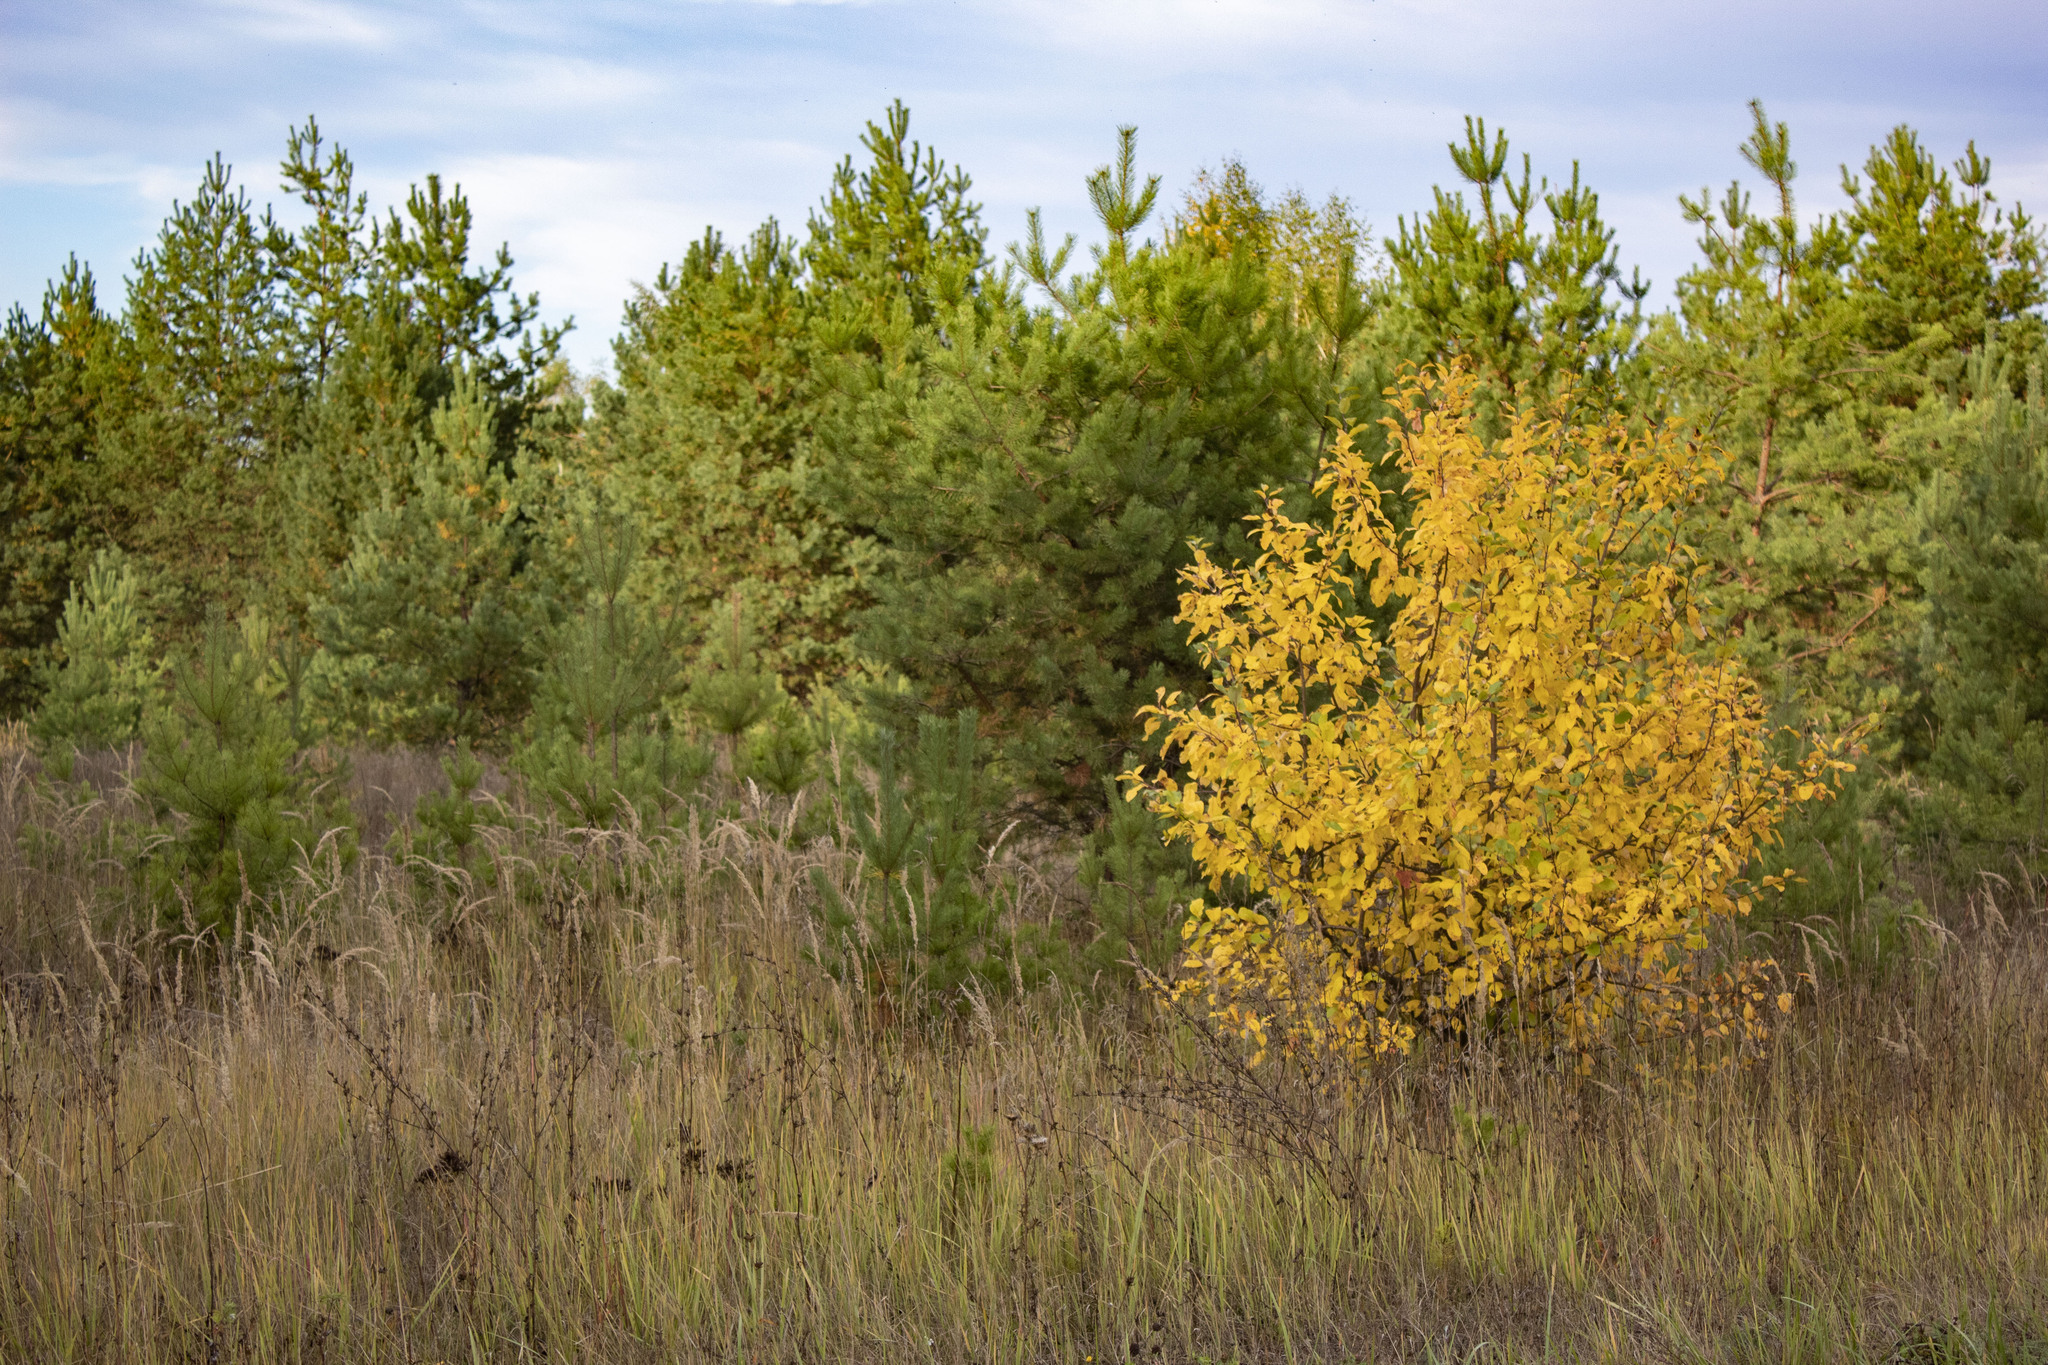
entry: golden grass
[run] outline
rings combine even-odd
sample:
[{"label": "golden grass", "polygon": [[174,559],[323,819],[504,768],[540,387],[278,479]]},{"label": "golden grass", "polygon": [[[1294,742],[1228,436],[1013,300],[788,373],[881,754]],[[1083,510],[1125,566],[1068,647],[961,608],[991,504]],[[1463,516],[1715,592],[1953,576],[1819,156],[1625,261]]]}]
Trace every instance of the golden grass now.
[{"label": "golden grass", "polygon": [[1911,926],[1906,960],[1856,981],[1826,971],[1757,1065],[1708,1076],[1650,1077],[1618,1059],[1581,1081],[1525,1058],[1410,1059],[1331,1094],[1280,1063],[1247,1072],[1190,1026],[1144,1005],[1059,995],[973,1004],[933,1024],[846,988],[815,968],[809,869],[854,875],[828,843],[792,850],[761,820],[603,842],[532,824],[494,839],[497,881],[451,875],[439,889],[381,857],[315,864],[285,904],[223,952],[195,952],[122,910],[126,881],[99,807],[38,785],[21,753],[0,771],[0,966],[6,973],[0,1058],[1,1356],[10,1361],[587,1361],[2026,1360],[2048,1311],[2048,1022],[2038,909],[1982,897],[1959,924]]}]

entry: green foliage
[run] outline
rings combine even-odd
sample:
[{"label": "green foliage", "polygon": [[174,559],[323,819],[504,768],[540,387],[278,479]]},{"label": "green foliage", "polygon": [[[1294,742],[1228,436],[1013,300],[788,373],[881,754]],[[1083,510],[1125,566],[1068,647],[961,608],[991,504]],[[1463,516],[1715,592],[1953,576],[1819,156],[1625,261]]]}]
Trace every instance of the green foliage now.
[{"label": "green foliage", "polygon": [[1780,843],[1751,866],[1752,880],[1789,866],[1798,872],[1775,897],[1760,898],[1759,904],[1771,919],[1810,922],[1819,917],[1841,929],[1852,926],[1891,891],[1895,877],[1894,859],[1884,824],[1888,794],[1877,765],[1866,763],[1841,778],[1832,801],[1806,803],[1789,813],[1779,829]]},{"label": "green foliage", "polygon": [[154,245],[133,261],[122,334],[111,359],[127,395],[100,420],[94,457],[99,520],[109,538],[140,560],[153,608],[176,638],[192,638],[212,610],[234,613],[260,597],[267,566],[274,560],[274,522],[267,509],[275,485],[276,461],[296,426],[309,389],[292,363],[290,311],[278,288],[277,238],[256,218],[249,198],[219,156],[207,164],[192,200],[175,204]]},{"label": "green foliage", "polygon": [[137,789],[170,824],[154,850],[152,880],[165,916],[174,921],[188,919],[200,927],[225,927],[237,914],[257,910],[308,852],[345,823],[320,779],[336,775],[315,773],[294,742],[285,688],[277,675],[276,639],[271,625],[252,612],[232,626],[216,614],[192,656],[173,668],[170,703],[144,724],[145,758]]},{"label": "green foliage", "polygon": [[872,791],[856,780],[842,783],[838,792],[867,881],[850,901],[819,874],[822,916],[830,941],[828,965],[841,975],[861,978],[872,993],[955,1006],[968,986],[1001,990],[1025,964],[1012,961],[1014,945],[999,923],[998,904],[977,884],[980,827],[989,806],[973,711],[948,719],[922,717],[915,746],[903,756],[895,731],[879,733],[873,756]]},{"label": "green foliage", "polygon": [[297,394],[285,342],[289,319],[275,288],[279,264],[245,191],[233,182],[231,168],[217,156],[205,168],[192,201],[175,203],[154,248],[138,255],[129,285],[128,318],[145,375],[172,414],[189,424],[210,453],[257,460],[273,451]]},{"label": "green foliage", "polygon": [[438,175],[411,189],[404,210],[377,221],[353,181],[353,162],[341,147],[326,151],[316,121],[291,131],[282,172],[285,187],[296,191],[312,221],[294,235],[269,227],[278,287],[288,312],[287,344],[309,392],[295,435],[281,455],[274,499],[279,507],[282,596],[298,610],[328,592],[353,548],[358,520],[408,480],[418,442],[432,437],[430,415],[451,397],[461,375],[481,390],[491,406],[489,443],[495,462],[510,467],[523,439],[561,403],[560,341],[566,328],[533,328],[538,300],[513,292],[510,255],[502,246],[486,266],[471,266],[472,211],[459,186],[444,187]]},{"label": "green foliage", "polygon": [[815,732],[803,714],[786,699],[775,707],[747,739],[740,753],[738,775],[784,797],[793,797],[818,777],[816,760],[820,748]]},{"label": "green foliage", "polygon": [[30,707],[47,676],[48,655],[73,576],[89,556],[96,499],[89,475],[116,327],[99,309],[93,275],[73,257],[46,292],[36,320],[17,306],[0,329],[0,713],[17,714]]},{"label": "green foliage", "polygon": [[1980,417],[1964,471],[1930,479],[1918,502],[1924,541],[1920,578],[1928,600],[1919,656],[1929,684],[1928,720],[1935,735],[1927,768],[1937,783],[1922,821],[1937,829],[2037,853],[2048,833],[2048,613],[2042,587],[2048,583],[2048,409],[2037,366],[2026,401],[2016,401],[2001,389],[1974,405]]},{"label": "green foliage", "polygon": [[406,481],[358,519],[352,552],[329,593],[310,608],[313,628],[324,649],[309,679],[315,702],[337,729],[376,741],[423,744],[500,735],[516,724],[528,708],[538,647],[546,637],[554,604],[530,562],[516,483],[495,458],[494,409],[480,383],[464,374],[431,420],[431,438],[420,440]]},{"label": "green foliage", "polygon": [[277,281],[288,301],[290,344],[298,367],[316,388],[324,383],[338,358],[346,351],[360,321],[365,283],[374,263],[366,230],[369,223],[368,197],[355,189],[353,159],[338,145],[321,154],[325,144],[316,120],[310,118],[304,128],[291,128],[281,169],[284,186],[297,192],[313,220],[297,234],[287,234],[272,222],[267,245],[275,264]]},{"label": "green foliage", "polygon": [[1112,241],[1097,270],[1062,281],[1072,242],[1049,254],[1038,227],[1012,261],[1054,300],[1052,308],[1032,308],[1009,281],[942,296],[936,326],[891,331],[885,359],[847,368],[827,440],[843,461],[832,470],[836,504],[885,554],[858,640],[864,652],[912,683],[910,694],[876,693],[900,726],[920,707],[944,715],[972,707],[988,718],[1002,782],[1021,786],[1045,820],[1076,820],[1101,800],[1096,778],[1141,739],[1134,712],[1162,686],[1188,686],[1199,672],[1172,613],[1190,540],[1241,546],[1241,525],[1261,483],[1303,488],[1322,434],[1322,407],[1299,400],[1313,366],[1311,349],[1269,306],[1264,267],[1245,255],[1142,244],[1120,257],[1114,242],[1135,232],[1146,192],[1111,172],[1099,213]]},{"label": "green foliage", "polygon": [[642,545],[633,522],[602,510],[584,520],[577,539],[586,594],[582,608],[557,629],[550,640],[528,746],[520,754],[519,763],[537,791],[545,794],[565,816],[590,829],[611,827],[631,811],[642,824],[664,823],[683,796],[709,769],[708,755],[671,728],[663,705],[676,690],[682,633],[681,616],[641,606],[627,594]]},{"label": "green foliage", "polygon": [[1198,895],[1201,877],[1185,845],[1166,843],[1164,822],[1142,802],[1124,799],[1113,777],[1103,779],[1108,801],[1108,818],[1085,842],[1078,866],[1078,881],[1090,891],[1094,935],[1081,951],[1084,974],[1125,982],[1133,975],[1131,963],[1167,976],[1181,943],[1180,929],[1188,903]]},{"label": "green foliage", "polygon": [[1717,438],[1750,437],[1758,443],[1750,501],[1759,514],[1775,500],[1773,453],[1784,432],[1826,405],[1846,356],[1851,320],[1842,277],[1853,255],[1853,240],[1835,219],[1807,228],[1800,223],[1794,191],[1797,172],[1785,124],[1770,124],[1760,102],[1752,101],[1753,129],[1740,154],[1766,181],[1771,211],[1757,214],[1740,182],[1731,183],[1717,207],[1704,188],[1697,200],[1680,196],[1686,220],[1699,226],[1702,263],[1677,282],[1685,345],[1667,334],[1660,350],[1676,381],[1697,386],[1692,401],[1705,414],[1704,428]]},{"label": "green foliage", "polygon": [[311,603],[332,594],[353,549],[359,522],[389,495],[408,486],[421,442],[432,440],[431,414],[448,395],[448,375],[434,364],[421,328],[408,318],[398,299],[367,300],[351,311],[347,346],[322,361],[326,375],[317,396],[304,413],[300,436],[279,465],[277,495],[279,526],[277,597],[290,604],[296,615],[308,615]]},{"label": "green foliage", "polygon": [[419,831],[412,850],[438,863],[450,863],[466,871],[471,865],[471,851],[479,837],[480,828],[490,823],[478,798],[485,770],[466,738],[458,742],[454,751],[438,760],[449,790],[424,796],[416,804],[414,815]]},{"label": "green foliage", "polygon": [[560,408],[559,329],[532,329],[533,299],[513,297],[506,253],[481,271],[469,265],[470,210],[460,191],[434,179],[386,223],[372,218],[349,159],[310,123],[291,132],[281,174],[312,220],[294,233],[257,208],[218,156],[134,263],[121,316],[99,313],[90,274],[74,265],[51,290],[39,325],[17,314],[0,353],[0,445],[7,450],[0,509],[12,586],[0,598],[0,690],[15,711],[31,698],[36,659],[53,644],[56,609],[95,548],[112,543],[133,556],[155,620],[168,642],[193,640],[209,611],[272,602],[300,617],[349,553],[358,518],[407,474],[415,444],[462,366],[477,376],[494,402],[493,450],[508,462],[526,434]]},{"label": "green foliage", "polygon": [[[424,188],[412,186],[403,213],[394,208],[374,240],[383,266],[408,298],[429,336],[438,362],[468,368],[494,394],[516,393],[524,379],[538,373],[551,361],[564,329],[543,329],[538,340],[525,335],[538,313],[538,295],[519,296],[512,290],[510,252],[502,244],[489,264],[472,272],[469,260],[473,214],[459,186],[444,189],[439,175],[428,174]],[[515,338],[521,343],[517,356],[506,356],[497,344]]]},{"label": "green foliage", "polygon": [[[1553,189],[1547,179],[1532,182],[1530,157],[1524,154],[1519,180],[1508,171],[1509,145],[1505,133],[1495,131],[1490,142],[1484,119],[1466,118],[1464,143],[1449,148],[1458,176],[1477,193],[1476,213],[1461,191],[1436,190],[1431,212],[1401,221],[1385,249],[1394,274],[1390,306],[1381,323],[1384,343],[1418,364],[1464,359],[1483,381],[1487,406],[1539,401],[1569,389],[1597,408],[1632,397],[1644,378],[1635,347],[1644,325],[1640,306],[1650,287],[1637,276],[1623,282],[1612,228],[1601,218],[1598,195],[1582,185],[1575,161],[1570,182]],[[1547,233],[1534,220],[1539,208],[1549,216]]]},{"label": "green foliage", "polygon": [[872,350],[874,331],[902,318],[921,326],[936,320],[938,298],[963,288],[985,263],[986,230],[979,222],[979,205],[970,200],[971,178],[908,136],[910,110],[899,100],[892,102],[883,124],[869,123],[861,141],[871,157],[868,166],[857,171],[851,155],[835,170],[831,189],[810,222],[810,238],[803,255],[814,286],[832,298],[837,348],[859,345]]},{"label": "green foliage", "polygon": [[[577,384],[503,247],[485,251],[462,187],[428,174],[395,205],[372,207],[349,156],[312,119],[289,131],[279,174],[297,226],[287,229],[213,158],[129,272],[123,308],[102,312],[92,273],[75,261],[0,329],[0,714],[33,715],[53,754],[133,732],[151,647],[194,647],[209,616],[259,604],[286,623],[268,677],[287,727],[378,743],[493,746],[577,824],[666,819],[712,760],[684,731],[712,733],[728,776],[791,799],[815,779],[824,710],[854,695],[907,746],[928,717],[979,716],[983,805],[1080,835],[1099,931],[1074,959],[1095,970],[1169,950],[1181,875],[1121,802],[1104,824],[1099,780],[1145,744],[1133,714],[1162,687],[1200,694],[1210,680],[1173,619],[1194,543],[1229,561],[1264,486],[1296,517],[1327,522],[1307,479],[1342,430],[1370,462],[1386,448],[1384,393],[1403,363],[1460,360],[1474,369],[1487,431],[1570,389],[1581,412],[1679,418],[1728,455],[1728,477],[1692,533],[1724,630],[1789,725],[1881,715],[1870,758],[1842,800],[1791,820],[1784,854],[1805,873],[1772,906],[1800,919],[1863,910],[1894,833],[2003,856],[2035,842],[2033,755],[2048,713],[2029,631],[2040,573],[2025,374],[2042,357],[2048,273],[2039,226],[1992,191],[1991,163],[1969,144],[1948,164],[1899,126],[1842,176],[1842,211],[1801,214],[1790,133],[1755,104],[1742,154],[1752,184],[1680,201],[1701,242],[1672,312],[1647,322],[1599,200],[1574,174],[1551,185],[1479,119],[1450,150],[1455,181],[1378,242],[1345,199],[1268,194],[1234,158],[1174,190],[1140,165],[1131,127],[1085,184],[1099,230],[1089,252],[1047,237],[1040,215],[995,267],[970,177],[918,140],[899,101],[836,169],[804,233],[771,222],[732,246],[711,231],[628,302],[613,383]],[[451,806],[423,808],[420,849],[461,863],[474,854],[474,792],[450,777]],[[612,507],[631,567],[608,589],[585,561],[590,498]],[[1415,506],[1391,465],[1373,464],[1382,509],[1399,533]],[[673,676],[683,624],[711,626],[688,689]],[[123,554],[119,611],[101,612],[100,550]],[[1342,605],[1387,627],[1402,603]]]},{"label": "green foliage", "polygon": [[1367,426],[1384,412],[1380,397],[1393,372],[1374,342],[1372,325],[1389,298],[1388,280],[1367,274],[1370,232],[1349,200],[1334,193],[1319,207],[1298,189],[1270,199],[1241,162],[1232,158],[1218,172],[1200,171],[1170,232],[1176,244],[1218,256],[1246,254],[1263,265],[1267,277],[1269,305],[1314,346],[1315,365],[1304,373],[1309,386],[1293,398],[1312,420],[1321,417],[1326,437],[1340,430]]},{"label": "green foliage", "polygon": [[[1759,213],[1738,181],[1715,204],[1706,193],[1680,201],[1688,219],[1701,227],[1701,264],[1678,281],[1678,315],[1660,322],[1649,348],[1677,410],[1732,457],[1720,513],[1700,546],[1722,580],[1715,594],[1752,669],[1779,689],[1798,688],[1815,708],[1847,715],[1912,709],[1910,659],[1914,631],[1915,491],[1970,439],[1962,402],[1977,381],[2012,385],[2014,347],[2031,348],[2043,278],[2038,234],[2022,212],[2005,218],[1986,190],[1991,166],[1972,150],[1959,164],[1963,195],[1902,127],[1869,155],[1863,180],[1843,172],[1852,211],[1805,225],[1798,214],[1789,132],[1752,102],[1752,129],[1741,156],[1764,179],[1767,208]],[[1978,351],[1993,324],[2012,335],[2000,367]],[[1894,729],[1884,741],[1888,757],[1915,739]]]},{"label": "green foliage", "polygon": [[801,696],[853,667],[849,614],[863,599],[858,581],[873,561],[818,493],[815,427],[821,392],[818,294],[804,285],[795,248],[771,219],[737,252],[711,232],[628,303],[625,331],[615,346],[619,385],[598,389],[593,439],[600,478],[622,503],[641,511],[648,552],[642,571],[656,595],[695,620],[709,616],[739,591],[755,626],[764,664]]},{"label": "green foliage", "polygon": [[83,579],[74,585],[58,627],[56,655],[43,667],[42,700],[30,726],[34,734],[61,764],[75,750],[123,747],[137,737],[145,715],[156,699],[163,667],[152,632],[145,620],[133,567],[119,554],[102,550]]},{"label": "green foliage", "polygon": [[1878,401],[1916,401],[1941,384],[1963,380],[1969,358],[1994,329],[2021,374],[2042,345],[2043,324],[2037,311],[2048,295],[2041,233],[2022,208],[2001,209],[1989,189],[1992,164],[1971,142],[1954,165],[1955,179],[1924,149],[1913,129],[1900,124],[1868,155],[1861,178],[1842,168],[1843,189],[1852,204],[1842,223],[1857,245],[1848,280],[1856,309],[1857,350],[1862,358],[1881,358],[1882,372],[1863,384]]},{"label": "green foliage", "polygon": [[687,704],[713,734],[723,739],[728,768],[737,774],[740,738],[776,710],[780,697],[778,681],[763,667],[741,594],[733,593],[721,620],[714,623],[709,644],[700,657],[698,671],[687,692]]}]

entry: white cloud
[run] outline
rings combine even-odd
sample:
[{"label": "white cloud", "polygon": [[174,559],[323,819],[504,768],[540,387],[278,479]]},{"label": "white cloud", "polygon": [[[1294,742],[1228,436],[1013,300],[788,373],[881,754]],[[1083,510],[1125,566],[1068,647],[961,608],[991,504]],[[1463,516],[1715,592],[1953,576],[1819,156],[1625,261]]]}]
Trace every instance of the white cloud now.
[{"label": "white cloud", "polygon": [[263,41],[302,45],[333,45],[373,48],[388,44],[394,36],[390,23],[359,6],[336,0],[208,0],[231,28]]},{"label": "white cloud", "polygon": [[464,185],[476,206],[480,244],[511,243],[522,289],[538,287],[549,310],[579,316],[578,361],[601,360],[628,286],[677,256],[708,222],[737,237],[771,213],[799,233],[840,155],[857,151],[862,124],[900,95],[915,109],[913,132],[972,173],[997,248],[1021,230],[1024,208],[1042,204],[1053,232],[1092,230],[1081,181],[1110,154],[1116,124],[1139,123],[1141,162],[1177,192],[1197,166],[1237,153],[1269,188],[1346,192],[1383,232],[1451,175],[1445,151],[1466,113],[1483,114],[1555,180],[1578,158],[1621,236],[1622,257],[1667,284],[1692,251],[1674,196],[1739,175],[1746,98],[1759,93],[1793,129],[1805,204],[1818,211],[1838,195],[1835,171],[1901,119],[1915,123],[1945,160],[1971,135],[1995,160],[2001,197],[2048,201],[2048,11],[2016,0],[1962,0],[1938,26],[1901,0],[1847,9],[1828,0],[1733,0],[1713,8],[1581,0],[1534,6],[1497,0],[979,0],[859,5],[733,0],[77,0],[9,12],[0,75],[0,196],[11,196],[0,292],[29,298],[70,248],[108,267],[127,259],[216,148],[228,155],[259,202],[279,198],[273,171],[287,127],[317,110],[324,132],[354,152],[363,186],[387,204],[433,169]]}]

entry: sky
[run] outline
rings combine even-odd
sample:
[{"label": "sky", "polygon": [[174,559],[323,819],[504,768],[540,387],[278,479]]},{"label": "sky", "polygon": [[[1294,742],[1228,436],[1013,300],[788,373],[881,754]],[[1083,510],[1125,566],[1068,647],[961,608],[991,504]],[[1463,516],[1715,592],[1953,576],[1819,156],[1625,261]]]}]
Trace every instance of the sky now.
[{"label": "sky", "polygon": [[585,374],[607,366],[623,300],[711,225],[737,239],[770,215],[800,229],[868,122],[899,97],[913,110],[912,133],[970,174],[996,249],[1021,235],[1026,210],[1042,205],[1049,231],[1092,236],[1083,180],[1110,156],[1118,124],[1139,126],[1139,160],[1176,198],[1198,169],[1235,155],[1267,189],[1346,194],[1379,234],[1455,178],[1446,150],[1468,115],[1483,116],[1554,181],[1577,163],[1617,232],[1623,268],[1640,267],[1662,300],[1695,254],[1676,196],[1735,179],[1752,96],[1790,125],[1805,215],[1841,205],[1840,173],[1897,123],[1911,123],[1944,162],[1971,140],[1994,160],[1993,192],[2048,211],[2048,7],[2035,0],[1672,3],[1367,0],[579,0],[0,0],[0,303],[35,304],[70,253],[91,264],[111,305],[133,259],[219,151],[256,200],[294,219],[276,174],[288,129],[311,116],[352,155],[374,206],[395,204],[431,170],[464,186],[484,244],[509,243],[521,291],[538,290],[546,320],[575,319],[568,354]]}]

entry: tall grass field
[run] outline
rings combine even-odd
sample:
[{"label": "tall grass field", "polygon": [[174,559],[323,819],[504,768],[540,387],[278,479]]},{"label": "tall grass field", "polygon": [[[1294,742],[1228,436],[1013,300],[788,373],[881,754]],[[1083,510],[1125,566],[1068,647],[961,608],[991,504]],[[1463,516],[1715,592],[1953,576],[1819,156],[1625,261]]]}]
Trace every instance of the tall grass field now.
[{"label": "tall grass field", "polygon": [[[1581,1068],[1510,1045],[1438,1048],[1338,1076],[1307,1058],[1257,1064],[1140,985],[1106,980],[962,993],[930,1007],[832,964],[817,901],[865,875],[829,810],[739,790],[664,831],[580,831],[511,804],[461,865],[426,863],[385,838],[440,777],[431,756],[358,754],[349,766],[363,852],[312,848],[291,886],[204,942],[138,892],[130,760],[106,755],[58,783],[20,746],[0,763],[0,1352],[10,1362],[482,1362],[2048,1361],[2048,890],[2009,875],[1927,884],[1919,902],[1745,926],[1793,985],[1797,1003],[1760,1048],[1614,1052]],[[1077,905],[1071,855],[1014,841],[987,855],[982,876],[1010,920],[1061,934]]]}]

